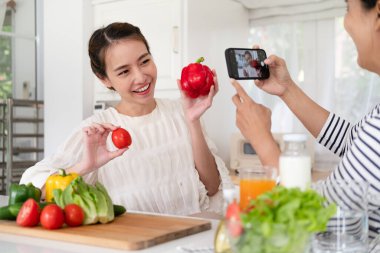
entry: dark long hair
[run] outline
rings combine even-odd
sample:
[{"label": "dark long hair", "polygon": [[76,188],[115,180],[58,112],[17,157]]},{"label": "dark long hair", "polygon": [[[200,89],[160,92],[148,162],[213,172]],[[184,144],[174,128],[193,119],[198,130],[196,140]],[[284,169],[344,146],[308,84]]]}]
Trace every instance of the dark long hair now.
[{"label": "dark long hair", "polygon": [[375,7],[376,6],[377,0],[361,0],[362,4],[365,9],[369,10]]},{"label": "dark long hair", "polygon": [[142,41],[145,45],[149,54],[150,54],[150,50],[149,45],[143,34],[141,32],[139,28],[128,23],[122,23],[116,22],[108,25],[95,31],[92,35],[89,41],[88,51],[91,63],[91,67],[93,72],[98,78],[102,79],[107,77],[105,62],[105,52],[110,45],[120,40],[130,38]]}]

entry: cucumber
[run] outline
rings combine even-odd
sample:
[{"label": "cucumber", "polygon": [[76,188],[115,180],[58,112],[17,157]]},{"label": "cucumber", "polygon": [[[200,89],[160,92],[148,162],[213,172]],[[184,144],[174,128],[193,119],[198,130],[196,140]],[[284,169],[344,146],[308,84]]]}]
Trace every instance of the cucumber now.
[{"label": "cucumber", "polygon": [[0,219],[3,220],[16,220],[16,218],[18,214],[19,210],[20,210],[23,203],[15,203],[17,204],[7,205],[9,206],[4,206],[0,208]]},{"label": "cucumber", "polygon": [[126,208],[124,206],[120,205],[113,204],[114,214],[115,217],[123,214],[126,212]]},{"label": "cucumber", "polygon": [[[1,207],[0,210],[0,220],[16,220],[18,214],[23,204],[21,201],[20,203],[16,203],[11,205]],[[43,203],[38,203],[40,207],[40,211],[41,210],[47,205],[52,203],[49,202],[41,202]]]}]

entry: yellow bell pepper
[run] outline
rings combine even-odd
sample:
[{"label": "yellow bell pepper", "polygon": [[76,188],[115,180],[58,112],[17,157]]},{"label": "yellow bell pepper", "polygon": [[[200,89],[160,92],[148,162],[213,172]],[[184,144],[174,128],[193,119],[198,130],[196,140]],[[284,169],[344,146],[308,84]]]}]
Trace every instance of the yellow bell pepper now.
[{"label": "yellow bell pepper", "polygon": [[53,190],[56,189],[61,189],[62,191],[70,184],[72,180],[79,176],[77,173],[72,173],[66,174],[65,170],[63,169],[59,169],[59,173],[58,174],[54,174],[48,177],[45,184],[45,198],[46,202],[51,202],[53,199]]}]

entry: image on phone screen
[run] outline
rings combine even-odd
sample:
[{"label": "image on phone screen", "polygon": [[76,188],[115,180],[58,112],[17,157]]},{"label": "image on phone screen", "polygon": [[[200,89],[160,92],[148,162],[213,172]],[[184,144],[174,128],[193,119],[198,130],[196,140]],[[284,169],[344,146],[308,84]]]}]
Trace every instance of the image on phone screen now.
[{"label": "image on phone screen", "polygon": [[225,50],[225,54],[229,76],[232,78],[240,80],[245,79],[267,79],[269,76],[269,70],[268,66],[263,62],[267,58],[264,50],[260,49],[234,48],[229,48]]}]

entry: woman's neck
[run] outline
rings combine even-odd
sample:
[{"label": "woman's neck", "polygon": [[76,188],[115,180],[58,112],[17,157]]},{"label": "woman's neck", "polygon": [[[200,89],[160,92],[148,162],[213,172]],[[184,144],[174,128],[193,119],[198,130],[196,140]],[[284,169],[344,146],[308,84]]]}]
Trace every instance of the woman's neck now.
[{"label": "woman's neck", "polygon": [[157,100],[153,99],[147,103],[142,104],[138,103],[132,103],[125,101],[120,101],[115,107],[116,110],[120,113],[128,116],[132,116],[133,117],[146,115],[151,113],[156,107],[156,101]]}]

